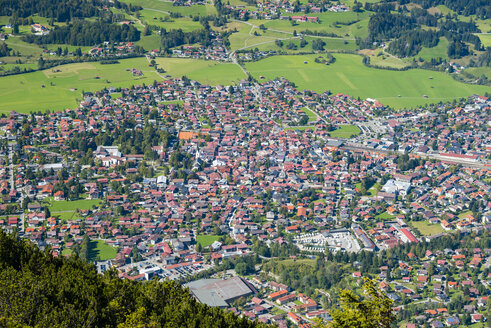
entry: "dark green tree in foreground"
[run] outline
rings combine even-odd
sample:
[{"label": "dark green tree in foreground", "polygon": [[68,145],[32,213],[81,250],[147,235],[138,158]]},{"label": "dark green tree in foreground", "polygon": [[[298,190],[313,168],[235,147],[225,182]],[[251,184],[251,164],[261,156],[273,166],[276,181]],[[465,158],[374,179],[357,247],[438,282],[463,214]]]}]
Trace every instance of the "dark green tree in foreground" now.
[{"label": "dark green tree in foreground", "polygon": [[0,327],[47,327],[116,327],[120,328],[181,327],[233,327],[244,328],[267,327],[263,324],[238,317],[230,312],[200,304],[188,292],[175,282],[171,281],[159,282],[155,280],[147,282],[138,282],[119,278],[117,272],[112,270],[101,275],[97,273],[94,266],[83,262],[79,257],[73,256],[68,259],[54,257],[49,250],[42,252],[27,241],[19,239],[0,230]]},{"label": "dark green tree in foreground", "polygon": [[392,309],[392,300],[378,288],[375,281],[368,278],[364,278],[365,282],[363,286],[364,294],[363,298],[355,294],[349,290],[341,290],[339,296],[340,308],[330,311],[332,322],[326,326],[318,325],[318,327],[335,328],[389,328],[396,319]]}]

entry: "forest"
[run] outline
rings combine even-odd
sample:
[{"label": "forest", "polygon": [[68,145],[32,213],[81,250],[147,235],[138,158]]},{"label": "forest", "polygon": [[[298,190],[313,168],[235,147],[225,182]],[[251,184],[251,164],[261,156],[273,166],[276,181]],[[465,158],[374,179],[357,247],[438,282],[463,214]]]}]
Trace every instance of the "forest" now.
[{"label": "forest", "polygon": [[117,0],[109,2],[100,0],[26,0],[0,0],[0,16],[11,16],[11,21],[15,22],[19,19],[25,19],[36,14],[42,17],[50,18],[54,21],[67,23],[77,18],[81,19],[91,17],[100,17],[102,12],[101,8],[111,5],[117,8],[132,11],[141,9],[141,7],[130,4],[122,3]]},{"label": "forest", "polygon": [[491,17],[491,3],[487,0],[398,0],[398,5],[404,5],[409,3],[413,3],[421,5],[425,9],[426,9],[440,5],[445,5],[445,6],[461,15],[467,16],[474,15],[481,19],[487,19]]},{"label": "forest", "polygon": [[[401,57],[408,57],[417,55],[423,47],[431,48],[437,46],[441,37],[445,37],[449,42],[447,53],[450,58],[460,58],[470,54],[468,43],[472,44],[476,50],[484,50],[479,37],[475,35],[479,30],[477,26],[473,21],[467,22],[455,21],[449,17],[439,20],[434,15],[430,15],[427,11],[416,8],[411,11],[409,16],[402,13],[378,12],[370,18],[369,25],[369,35],[368,42],[357,41],[361,45],[369,46],[373,42],[384,42],[392,39],[388,46],[387,51],[392,54]],[[437,27],[439,30],[425,30],[423,26]]]},{"label": "forest", "polygon": [[102,5],[105,1],[97,0],[88,1],[84,0],[24,0],[0,0],[0,16],[16,16],[24,18],[37,14],[43,17],[52,18],[59,22],[68,22],[75,18],[83,18],[97,16],[99,11],[98,6]]},{"label": "forest", "polygon": [[0,42],[0,57],[5,56],[9,56],[10,54],[10,49],[5,42]]},{"label": "forest", "polygon": [[199,43],[206,47],[211,44],[210,39],[210,34],[208,29],[202,29],[190,32],[183,32],[182,29],[175,29],[168,31],[165,28],[160,31],[162,45],[162,49],[166,51],[174,47],[180,46],[186,44],[192,44]]},{"label": "forest", "polygon": [[52,257],[49,248],[43,252],[28,242],[0,230],[0,327],[119,327],[123,328],[142,327],[267,327],[265,325],[239,317],[230,312],[200,304],[185,290],[179,285],[172,281],[159,282],[155,280],[147,282],[138,282],[119,278],[116,270],[106,271],[103,275],[97,274],[94,266],[83,262],[79,257],[73,256],[68,259]]},{"label": "forest", "polygon": [[31,35],[27,35],[23,37],[24,41],[31,43],[42,44],[68,44],[78,46],[91,46],[95,44],[99,44],[105,41],[114,42],[125,42],[138,41],[140,38],[140,33],[135,27],[128,25],[120,25],[105,23],[100,21],[96,22],[82,21],[77,20],[72,23],[65,26],[55,28],[49,34],[41,36]]}]

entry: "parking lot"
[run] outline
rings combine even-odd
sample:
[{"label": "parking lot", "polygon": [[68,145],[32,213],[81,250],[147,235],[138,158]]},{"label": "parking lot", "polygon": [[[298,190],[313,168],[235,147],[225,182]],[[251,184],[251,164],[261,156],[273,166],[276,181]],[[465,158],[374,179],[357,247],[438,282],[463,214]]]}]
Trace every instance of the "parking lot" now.
[{"label": "parking lot", "polygon": [[336,230],[327,231],[319,233],[309,233],[300,235],[294,238],[295,242],[300,249],[304,251],[316,251],[323,252],[327,247],[333,251],[338,251],[357,252],[361,249],[356,239],[348,229],[338,229]]}]

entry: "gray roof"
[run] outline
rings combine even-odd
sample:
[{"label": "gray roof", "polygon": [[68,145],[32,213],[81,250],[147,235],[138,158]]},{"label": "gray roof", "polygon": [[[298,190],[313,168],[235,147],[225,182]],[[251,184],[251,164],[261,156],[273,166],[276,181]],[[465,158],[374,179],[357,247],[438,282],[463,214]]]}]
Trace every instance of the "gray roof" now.
[{"label": "gray roof", "polygon": [[226,303],[242,296],[246,296],[253,293],[253,292],[241,278],[235,277],[224,280],[222,279],[202,279],[188,283],[184,286],[189,288],[191,293],[197,298],[199,302],[212,306],[222,307],[226,307],[229,305]]}]

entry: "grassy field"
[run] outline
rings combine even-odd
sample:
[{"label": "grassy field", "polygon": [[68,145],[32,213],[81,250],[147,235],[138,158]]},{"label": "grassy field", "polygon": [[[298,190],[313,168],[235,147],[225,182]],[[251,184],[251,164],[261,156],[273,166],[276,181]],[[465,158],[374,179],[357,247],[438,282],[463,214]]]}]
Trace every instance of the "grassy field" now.
[{"label": "grassy field", "polygon": [[311,259],[299,259],[291,260],[293,259],[289,259],[287,260],[282,260],[277,262],[279,263],[288,266],[293,265],[297,265],[301,264],[302,265],[315,266],[315,260]]},{"label": "grassy field", "polygon": [[172,76],[177,77],[187,76],[188,78],[196,80],[202,83],[212,84],[210,85],[224,84],[228,85],[241,80],[247,77],[240,67],[234,64],[228,63],[219,63],[208,61],[191,59],[169,58],[157,58],[156,61],[166,72]]},{"label": "grassy field", "polygon": [[[0,77],[0,84],[0,112],[7,112],[13,110],[20,112],[26,112],[51,109],[56,110],[76,107],[77,100],[81,100],[81,91],[96,91],[108,86],[119,87],[128,87],[134,85],[146,83],[148,84],[161,79],[148,64],[144,58],[132,58],[134,59],[121,60],[119,64],[103,65],[96,63],[78,63],[59,66],[51,69],[19,75]],[[133,76],[127,69],[136,68],[142,70],[143,76]],[[73,87],[76,91],[70,91]]]},{"label": "grassy field", "polygon": [[148,10],[149,8],[160,11],[181,13],[184,16],[194,15],[193,16],[199,15],[203,16],[208,15],[216,15],[216,8],[212,5],[195,5],[190,7],[180,6],[173,6],[173,2],[169,1],[153,0],[123,0],[123,2],[130,3],[133,5],[139,5],[144,8]]},{"label": "grassy field", "polygon": [[418,230],[421,234],[425,236],[438,234],[444,231],[440,224],[431,224],[425,221],[413,221],[409,224]]},{"label": "grassy field", "polygon": [[406,60],[405,60],[392,56],[385,54],[383,55],[379,55],[371,56],[370,59],[370,63],[375,66],[385,67],[402,68],[409,66],[411,64]]},{"label": "grassy field", "polygon": [[376,196],[378,193],[378,189],[380,186],[380,185],[378,182],[374,184],[368,191],[369,192],[371,196]]},{"label": "grassy field", "polygon": [[420,57],[424,59],[425,61],[429,61],[433,58],[441,57],[442,59],[446,59],[448,58],[447,53],[447,49],[449,44],[448,40],[444,37],[441,37],[436,47],[430,48],[423,47],[423,48],[415,57],[419,58]]},{"label": "grassy field", "polygon": [[[299,33],[308,29],[312,31],[320,31],[328,33],[333,33],[339,36],[346,37],[352,37],[356,36],[361,37],[368,37],[368,28],[369,15],[367,12],[357,13],[350,11],[347,12],[327,12],[312,14],[313,16],[317,16],[321,22],[318,23],[304,22],[292,24],[289,20],[271,20],[267,21],[261,20],[250,20],[250,22],[256,25],[263,24],[268,28],[273,29],[290,32],[296,31]],[[303,13],[282,13],[287,16],[303,15]]]},{"label": "grassy field", "polygon": [[63,212],[51,212],[51,214],[53,217],[57,217],[59,219],[63,222],[67,222],[68,221],[77,219],[78,217],[75,212],[76,211],[65,211]]},{"label": "grassy field", "polygon": [[314,112],[307,108],[302,108],[302,110],[308,117],[309,122],[312,121],[318,120],[317,119],[318,117]]},{"label": "grassy field", "polygon": [[393,215],[392,215],[386,212],[384,212],[380,214],[375,217],[375,218],[383,220],[391,220],[395,218],[397,216]]},{"label": "grassy field", "polygon": [[81,199],[83,200],[71,201],[58,201],[50,200],[50,211],[53,212],[76,211],[78,208],[79,210],[86,209],[91,209],[93,205],[98,205],[100,202],[100,200],[91,200]]},{"label": "grassy field", "polygon": [[151,34],[153,35],[143,36],[138,42],[137,40],[136,44],[144,48],[145,50],[150,51],[155,49],[159,49],[161,46],[161,40],[160,36],[156,34]]},{"label": "grassy field", "polygon": [[491,47],[491,34],[477,34],[481,41],[484,47]]},{"label": "grassy field", "polygon": [[37,45],[35,44],[31,44],[23,41],[18,37],[12,37],[7,39],[6,44],[13,50],[17,52],[20,52],[23,56],[30,57],[30,56],[34,57],[38,57],[43,53],[43,49]]},{"label": "grassy field", "polygon": [[491,80],[491,67],[471,67],[464,70],[467,72],[477,77],[482,77],[480,76],[484,75],[489,79]]},{"label": "grassy field", "polygon": [[90,241],[89,250],[89,261],[93,261],[100,260],[102,261],[115,258],[117,253],[117,249],[109,245],[105,242],[101,240],[92,240],[94,241]]},{"label": "grassy field", "polygon": [[150,9],[145,9],[140,12],[141,16],[140,19],[141,21],[150,25],[154,25],[163,28],[167,30],[176,29],[181,29],[186,32],[204,28],[198,21],[193,21],[190,17],[174,18],[171,19],[169,14],[163,13],[163,12]]},{"label": "grassy field", "polygon": [[428,103],[451,100],[476,94],[483,94],[490,89],[485,86],[470,85],[457,82],[448,74],[418,69],[414,69],[400,72],[366,67],[362,62],[362,57],[348,54],[335,54],[336,62],[328,66],[319,64],[314,62],[316,55],[280,56],[271,57],[260,61],[246,64],[247,70],[255,77],[264,76],[270,79],[283,76],[294,82],[299,90],[309,89],[318,92],[327,90],[344,93],[355,97],[368,98],[375,98],[385,104],[396,108],[411,107]]},{"label": "grassy field", "polygon": [[[81,91],[96,91],[108,86],[119,87],[129,87],[133,85],[149,84],[156,80],[162,80],[148,64],[145,58],[122,59],[119,64],[103,65],[96,63],[79,63],[65,65],[46,70],[19,75],[0,77],[0,112],[8,112],[12,110],[20,112],[26,112],[42,110],[59,110],[76,107],[81,98]],[[236,64],[220,64],[210,61],[168,58],[161,58],[156,60],[171,76],[178,77],[186,75],[203,83],[215,84],[230,84],[247,77]],[[143,76],[134,76],[126,69],[137,68],[143,72]],[[77,90],[71,91],[71,87]]]},{"label": "grassy field", "polygon": [[339,129],[332,131],[328,132],[330,136],[336,138],[350,138],[358,135],[362,132],[361,131],[357,126],[353,125],[341,125]]},{"label": "grassy field", "polygon": [[197,239],[197,243],[199,243],[204,247],[206,247],[210,245],[215,241],[219,240],[220,238],[220,236],[214,235],[198,235],[196,239]]},{"label": "grassy field", "polygon": [[293,126],[291,127],[285,127],[284,130],[302,131],[309,130],[314,130],[317,128],[314,126],[301,126],[295,127],[297,126]]},{"label": "grassy field", "polygon": [[470,211],[465,211],[461,212],[459,215],[458,213],[458,217],[459,219],[463,219],[465,218],[469,215],[472,215],[472,212]]}]

